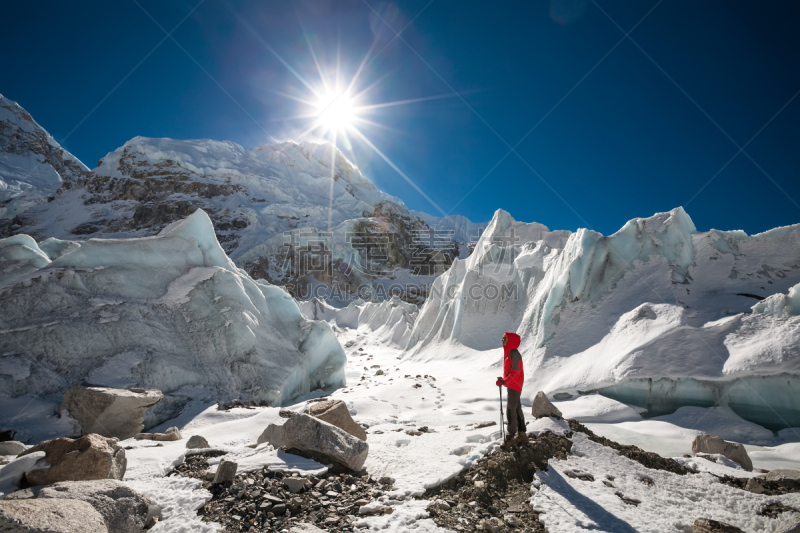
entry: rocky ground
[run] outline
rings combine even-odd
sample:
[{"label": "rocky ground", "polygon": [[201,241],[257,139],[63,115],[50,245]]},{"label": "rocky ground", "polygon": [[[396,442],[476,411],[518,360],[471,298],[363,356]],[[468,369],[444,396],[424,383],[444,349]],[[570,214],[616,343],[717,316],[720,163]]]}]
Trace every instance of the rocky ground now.
[{"label": "rocky ground", "polygon": [[214,451],[188,456],[185,463],[175,468],[171,474],[192,477],[203,480],[204,487],[214,495],[198,512],[206,520],[223,524],[226,532],[278,532],[300,523],[310,523],[330,532],[352,532],[359,517],[372,514],[391,513],[392,507],[376,501],[392,488],[393,480],[387,477],[377,480],[365,474],[328,472],[319,476],[300,476],[265,468],[258,471],[238,474],[233,482],[215,485],[209,480],[207,456]]}]

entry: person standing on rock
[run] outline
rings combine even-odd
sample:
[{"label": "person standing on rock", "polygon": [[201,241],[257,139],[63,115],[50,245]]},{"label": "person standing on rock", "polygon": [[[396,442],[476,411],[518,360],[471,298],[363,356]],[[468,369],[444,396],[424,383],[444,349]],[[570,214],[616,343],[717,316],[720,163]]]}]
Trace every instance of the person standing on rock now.
[{"label": "person standing on rock", "polygon": [[501,447],[507,448],[527,440],[526,425],[521,405],[521,394],[524,378],[523,365],[521,355],[517,349],[522,339],[516,333],[506,332],[503,336],[502,341],[504,352],[504,376],[496,380],[496,385],[507,387],[507,432],[505,440]]}]

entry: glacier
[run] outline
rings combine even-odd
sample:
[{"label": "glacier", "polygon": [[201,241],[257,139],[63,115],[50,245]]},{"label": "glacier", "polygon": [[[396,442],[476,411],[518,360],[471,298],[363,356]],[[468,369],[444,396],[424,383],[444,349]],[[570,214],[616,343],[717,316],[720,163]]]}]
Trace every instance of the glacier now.
[{"label": "glacier", "polygon": [[778,429],[800,425],[800,406],[796,401],[800,380],[800,318],[797,313],[800,288],[800,225],[778,228],[751,237],[741,231],[698,231],[682,207],[669,212],[632,220],[610,237],[585,228],[574,232],[550,232],[547,228],[515,221],[508,213],[498,210],[468,259],[456,261],[436,282],[414,325],[406,345],[407,357],[424,362],[464,348],[481,351],[497,348],[503,331],[515,331],[522,336],[527,391],[545,390],[549,395],[572,395],[593,391],[648,410],[647,417],[665,414],[685,405],[726,405],[742,417]]},{"label": "glacier", "polygon": [[57,401],[69,387],[80,384],[161,389],[166,399],[148,412],[149,427],[176,415],[190,401],[244,402],[280,405],[314,389],[343,386],[346,355],[327,322],[307,320],[286,290],[252,278],[230,260],[218,243],[209,216],[200,209],[187,218],[167,226],[157,236],[123,239],[90,239],[79,243],[49,239],[40,243],[25,234],[0,240],[0,393],[6,400],[27,396]]}]

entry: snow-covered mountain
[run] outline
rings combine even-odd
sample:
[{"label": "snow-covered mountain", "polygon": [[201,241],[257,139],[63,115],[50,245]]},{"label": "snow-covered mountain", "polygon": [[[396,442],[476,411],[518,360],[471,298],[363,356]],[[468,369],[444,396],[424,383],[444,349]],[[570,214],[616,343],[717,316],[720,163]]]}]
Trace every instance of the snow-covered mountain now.
[{"label": "snow-covered mountain", "polygon": [[156,236],[125,239],[92,239],[78,243],[51,239],[38,243],[24,234],[0,240],[0,396],[50,398],[57,402],[69,387],[83,383],[121,388],[132,387],[156,388],[164,392],[165,400],[149,413],[155,423],[176,416],[190,400],[220,402],[236,400],[280,405],[311,390],[344,385],[345,353],[326,322],[306,320],[292,297],[281,288],[253,279],[234,265],[217,242],[209,217],[201,210],[187,218],[168,226]]},{"label": "snow-covered mountain", "polygon": [[[469,241],[476,241],[481,227],[459,216],[440,218],[409,211],[401,200],[381,191],[333,146],[308,142],[272,144],[246,149],[230,141],[157,139],[136,137],[103,158],[92,172],[82,166],[69,174],[59,166],[64,183],[53,170],[51,182],[36,189],[38,196],[29,193],[26,202],[6,211],[5,224],[0,212],[0,230],[6,235],[25,233],[40,239],[51,237],[74,240],[96,237],[126,238],[153,235],[168,225],[202,208],[212,219],[219,242],[235,262],[255,277],[286,286],[295,296],[310,297],[312,288],[326,286],[327,299],[345,304],[357,297],[384,300],[397,292],[406,299],[421,302],[434,275],[446,269],[454,258],[469,255]],[[36,143],[15,144],[6,151],[33,160],[40,151]],[[0,165],[0,177],[18,188],[25,188],[21,170],[8,171]],[[19,116],[30,118],[17,104],[7,101]],[[55,143],[37,125],[36,135]],[[27,180],[39,184],[43,178],[28,174]]]},{"label": "snow-covered mountain", "polygon": [[55,194],[64,181],[77,180],[85,176],[89,169],[70,153],[66,151],[18,104],[0,95],[0,231],[13,231],[21,226],[20,220],[14,220],[15,216],[31,207],[46,201]]},{"label": "snow-covered mountain", "polygon": [[682,405],[713,405],[721,399],[744,417],[771,427],[800,426],[800,412],[796,400],[800,383],[800,321],[796,302],[800,272],[800,224],[749,236],[741,231],[698,232],[686,212],[680,208],[648,218],[631,220],[615,234],[607,237],[586,228],[572,234],[531,230],[514,245],[508,236],[520,225],[507,213],[499,209],[468,260],[457,260],[437,281],[414,326],[407,347],[421,360],[437,357],[444,342],[481,350],[496,348],[504,331],[516,331],[522,336],[527,389],[565,396],[599,388],[606,395],[650,409],[650,414],[670,413]]}]

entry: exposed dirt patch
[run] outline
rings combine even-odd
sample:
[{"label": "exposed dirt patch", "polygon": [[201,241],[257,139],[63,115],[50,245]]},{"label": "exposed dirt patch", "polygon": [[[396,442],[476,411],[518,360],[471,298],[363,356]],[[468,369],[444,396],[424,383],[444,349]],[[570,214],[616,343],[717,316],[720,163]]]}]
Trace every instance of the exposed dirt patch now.
[{"label": "exposed dirt patch", "polygon": [[567,421],[570,427],[573,431],[580,432],[586,435],[590,440],[611,448],[618,451],[619,454],[639,463],[648,468],[652,469],[668,471],[680,475],[684,475],[696,472],[681,465],[672,459],[662,457],[652,452],[647,452],[635,446],[629,445],[623,445],[595,434],[590,430],[575,420],[569,418]]},{"label": "exposed dirt patch", "polygon": [[544,532],[545,528],[539,521],[538,514],[530,505],[530,486],[536,470],[546,470],[550,458],[567,459],[573,443],[568,438],[548,433],[506,450],[500,449],[481,459],[469,469],[443,485],[426,491],[424,498],[431,500],[428,510],[433,520],[441,527],[464,532],[485,531],[487,522],[501,531],[505,529],[523,532]]}]

